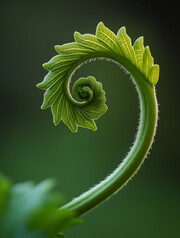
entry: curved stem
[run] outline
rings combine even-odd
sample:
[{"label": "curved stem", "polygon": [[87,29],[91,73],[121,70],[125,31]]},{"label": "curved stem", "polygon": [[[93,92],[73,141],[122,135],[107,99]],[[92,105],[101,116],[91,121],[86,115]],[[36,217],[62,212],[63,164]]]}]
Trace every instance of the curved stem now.
[{"label": "curved stem", "polygon": [[124,186],[131,178],[136,172],[141,165],[145,158],[151,146],[154,137],[157,124],[157,104],[155,90],[154,86],[150,85],[145,79],[143,75],[137,71],[133,69],[126,67],[131,74],[135,82],[139,96],[141,108],[140,121],[138,132],[134,144],[126,157],[123,161],[117,168],[114,172],[103,181],[88,191],[73,200],[69,203],[62,207],[63,208],[69,209],[75,212],[76,216],[80,216],[87,212],[111,196]]}]

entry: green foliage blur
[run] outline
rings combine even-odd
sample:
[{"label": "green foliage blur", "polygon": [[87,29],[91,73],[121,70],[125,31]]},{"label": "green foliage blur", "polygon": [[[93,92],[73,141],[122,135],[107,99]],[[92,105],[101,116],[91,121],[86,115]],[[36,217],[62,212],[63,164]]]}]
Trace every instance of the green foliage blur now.
[{"label": "green foliage blur", "polygon": [[55,184],[55,181],[51,179],[47,179],[40,183],[35,185],[31,182],[17,183],[13,186],[12,183],[9,179],[4,176],[0,175],[0,238],[24,238],[22,237],[30,238],[55,238],[57,233],[63,231],[70,226],[81,223],[83,222],[79,219],[75,218],[74,212],[68,210],[62,209],[57,209],[57,204],[62,206],[62,197],[59,193],[52,191]]},{"label": "green foliage blur", "polygon": [[56,127],[52,124],[52,116],[49,109],[44,111],[40,109],[43,93],[34,86],[41,81],[47,72],[42,68],[42,64],[46,62],[55,54],[54,45],[67,43],[73,41],[73,34],[76,30],[82,33],[94,33],[98,22],[103,21],[106,26],[116,33],[121,26],[125,25],[128,33],[133,41],[143,34],[145,41],[145,45],[149,45],[156,64],[160,64],[160,78],[156,88],[159,105],[159,124],[153,148],[138,174],[133,179],[125,188],[112,198],[88,214],[83,217],[83,225],[73,227],[66,232],[67,238],[94,238],[98,237],[129,238],[134,237],[143,238],[160,237],[167,238],[171,237],[176,238],[180,236],[179,225],[180,219],[179,160],[179,89],[178,66],[179,60],[176,48],[179,42],[177,20],[178,13],[172,2],[169,6],[164,2],[163,8],[152,2],[128,1],[97,1],[93,0],[86,2],[81,0],[23,1],[2,1],[0,10],[1,22],[1,91],[0,95],[1,117],[0,172],[11,178],[14,182],[32,181],[39,182],[47,178],[54,178],[58,183],[58,190],[64,194],[66,202],[70,200],[101,180],[114,169],[126,154],[133,142],[137,129],[139,113],[138,99],[135,88],[128,76],[114,64],[102,61],[98,61],[87,64],[80,68],[73,77],[73,82],[80,77],[93,76],[102,83],[106,94],[109,109],[104,116],[97,121],[98,132],[95,132],[80,128],[78,133],[74,134],[62,123]]}]

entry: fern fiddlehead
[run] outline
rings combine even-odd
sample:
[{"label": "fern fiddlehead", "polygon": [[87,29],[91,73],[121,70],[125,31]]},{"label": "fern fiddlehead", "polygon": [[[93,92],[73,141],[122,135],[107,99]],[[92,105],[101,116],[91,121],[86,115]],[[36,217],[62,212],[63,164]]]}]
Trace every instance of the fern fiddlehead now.
[{"label": "fern fiddlehead", "polygon": [[96,206],[119,190],[136,172],[144,160],[152,144],[157,124],[157,114],[158,110],[154,84],[157,83],[159,76],[159,67],[156,63],[155,65],[148,46],[144,47],[143,37],[139,37],[132,46],[130,37],[127,35],[125,27],[120,28],[116,35],[100,22],[97,27],[96,31],[96,35],[88,34],[82,35],[76,31],[74,35],[75,42],[54,47],[58,54],[47,63],[43,65],[49,72],[42,83],[38,83],[37,87],[46,91],[44,95],[43,109],[51,107],[55,126],[62,120],[73,132],[77,132],[78,126],[96,130],[96,125],[94,121],[106,112],[107,108],[105,104],[106,98],[101,83],[97,82],[95,78],[91,76],[78,79],[75,83],[72,90],[73,95],[79,100],[77,101],[72,96],[69,87],[72,75],[82,64],[93,59],[109,59],[122,66],[127,70],[132,77],[132,79],[136,86],[140,101],[141,108],[140,121],[137,135],[134,144],[124,160],[110,176],[91,189],[64,206],[63,208],[71,210],[75,212],[76,216],[80,216]]}]

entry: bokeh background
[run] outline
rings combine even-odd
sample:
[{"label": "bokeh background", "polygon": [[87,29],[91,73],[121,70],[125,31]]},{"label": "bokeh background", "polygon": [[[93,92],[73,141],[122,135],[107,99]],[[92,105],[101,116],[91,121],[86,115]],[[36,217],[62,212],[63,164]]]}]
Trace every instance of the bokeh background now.
[{"label": "bokeh background", "polygon": [[82,76],[94,75],[102,83],[106,93],[109,110],[104,116],[97,121],[98,131],[94,132],[80,128],[78,133],[74,134],[61,122],[56,128],[52,122],[52,116],[49,109],[44,111],[40,109],[42,101],[43,91],[38,90],[35,85],[40,82],[47,73],[41,65],[55,55],[54,45],[72,42],[74,30],[84,33],[94,33],[99,20],[116,33],[120,27],[125,25],[133,41],[142,34],[145,39],[145,45],[149,45],[155,61],[161,68],[159,82],[156,87],[159,106],[159,124],[154,144],[150,154],[139,172],[129,184],[115,196],[84,217],[84,224],[70,229],[66,233],[68,238],[110,238],[128,238],[132,237],[145,238],[157,237],[161,238],[180,237],[179,226],[180,222],[179,155],[179,120],[179,81],[178,70],[179,62],[178,47],[179,41],[178,8],[176,3],[165,1],[160,6],[157,2],[147,1],[99,1],[95,0],[87,1],[78,0],[24,1],[1,1],[0,17],[1,21],[1,91],[0,95],[1,115],[0,171],[11,178],[15,183],[30,180],[38,182],[46,178],[53,177],[58,181],[57,190],[62,191],[68,201],[73,197],[77,196],[110,173],[120,162],[131,146],[136,133],[139,113],[137,95],[134,87],[128,75],[124,74],[116,65],[108,62],[98,61],[87,64],[77,71],[73,78],[75,80]]}]

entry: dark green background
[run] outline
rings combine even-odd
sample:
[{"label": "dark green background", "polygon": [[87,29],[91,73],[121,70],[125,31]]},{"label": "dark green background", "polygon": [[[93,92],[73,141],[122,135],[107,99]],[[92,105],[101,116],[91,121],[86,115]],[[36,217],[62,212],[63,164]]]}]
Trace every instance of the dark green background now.
[{"label": "dark green background", "polygon": [[103,21],[106,26],[116,33],[120,27],[125,25],[133,41],[141,35],[145,37],[145,45],[149,45],[156,64],[160,64],[160,80],[156,87],[159,106],[159,124],[153,148],[140,171],[128,185],[114,197],[84,217],[84,224],[67,230],[67,238],[110,238],[149,238],[156,237],[161,238],[180,237],[179,226],[180,221],[179,158],[179,80],[178,72],[179,58],[177,49],[179,32],[177,6],[171,1],[158,6],[158,2],[122,1],[63,1],[51,0],[53,1],[7,1],[1,2],[1,45],[1,91],[0,95],[1,115],[1,150],[0,171],[16,182],[31,180],[38,182],[48,177],[54,177],[58,182],[58,190],[66,194],[67,201],[83,192],[103,178],[113,170],[126,154],[132,144],[137,128],[139,111],[136,91],[128,75],[124,74],[116,65],[108,62],[99,61],[88,64],[79,69],[72,79],[76,80],[80,76],[94,75],[102,83],[107,96],[108,112],[97,121],[98,131],[94,132],[80,128],[78,134],[72,134],[68,128],[62,123],[56,127],[52,124],[52,116],[49,109],[44,111],[40,110],[43,92],[37,89],[35,85],[40,82],[47,73],[41,65],[55,55],[54,45],[72,42],[74,30],[84,33],[94,33],[98,22]]}]

